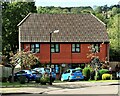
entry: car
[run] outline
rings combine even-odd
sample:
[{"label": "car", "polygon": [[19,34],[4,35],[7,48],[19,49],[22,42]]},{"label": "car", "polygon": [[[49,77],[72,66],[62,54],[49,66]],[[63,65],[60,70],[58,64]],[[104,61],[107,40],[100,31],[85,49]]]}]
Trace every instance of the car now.
[{"label": "car", "polygon": [[116,72],[116,75],[117,79],[120,79],[120,72]]},{"label": "car", "polygon": [[[44,74],[48,74],[50,77],[50,69],[48,68],[34,68],[33,70],[37,71],[43,75]],[[53,71],[51,72],[52,76],[52,81],[53,83],[56,78],[56,73]]]},{"label": "car", "polygon": [[[25,76],[26,77],[25,82],[29,83],[27,82],[32,81],[36,81],[37,78],[41,78],[43,76],[41,74],[34,70],[23,70],[16,72],[14,75],[14,81],[19,81],[20,77],[21,76]],[[11,74],[8,78],[8,81],[11,81],[12,77],[12,76]]]},{"label": "car", "polygon": [[81,71],[80,70],[72,69],[68,69],[68,70],[64,72],[61,76],[61,81],[69,81],[80,80],[84,80],[84,77]]}]

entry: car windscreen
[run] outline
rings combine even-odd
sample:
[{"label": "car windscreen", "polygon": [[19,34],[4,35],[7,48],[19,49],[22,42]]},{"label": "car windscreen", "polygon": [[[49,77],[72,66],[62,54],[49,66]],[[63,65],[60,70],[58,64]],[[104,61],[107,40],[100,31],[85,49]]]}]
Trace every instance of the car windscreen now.
[{"label": "car windscreen", "polygon": [[77,70],[72,70],[72,73],[78,72],[82,72],[81,71]]}]

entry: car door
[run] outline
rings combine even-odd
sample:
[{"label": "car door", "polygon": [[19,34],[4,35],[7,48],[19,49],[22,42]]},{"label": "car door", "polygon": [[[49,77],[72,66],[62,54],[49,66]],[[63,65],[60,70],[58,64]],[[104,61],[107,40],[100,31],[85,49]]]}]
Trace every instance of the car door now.
[{"label": "car door", "polygon": [[62,78],[65,80],[68,80],[68,78],[70,75],[70,70],[68,70],[62,74]]}]

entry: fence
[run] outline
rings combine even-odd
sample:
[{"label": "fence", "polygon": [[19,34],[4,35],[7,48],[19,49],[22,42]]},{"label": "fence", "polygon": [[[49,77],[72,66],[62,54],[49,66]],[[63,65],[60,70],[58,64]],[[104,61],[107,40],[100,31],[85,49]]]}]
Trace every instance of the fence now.
[{"label": "fence", "polygon": [[8,77],[12,72],[12,68],[8,67],[3,67],[5,66],[0,65],[0,69],[1,73],[0,78],[4,77]]},{"label": "fence", "polygon": [[115,69],[116,65],[120,66],[120,62],[109,62],[110,65],[113,71],[115,71]]}]

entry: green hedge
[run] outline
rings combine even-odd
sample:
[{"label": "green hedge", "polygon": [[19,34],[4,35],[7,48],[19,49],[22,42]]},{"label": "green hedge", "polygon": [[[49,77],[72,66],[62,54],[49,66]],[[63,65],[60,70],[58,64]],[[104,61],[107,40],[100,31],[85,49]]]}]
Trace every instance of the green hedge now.
[{"label": "green hedge", "polygon": [[90,78],[90,68],[89,67],[85,67],[82,72],[83,72],[84,77],[85,75],[85,80],[89,80]]},{"label": "green hedge", "polygon": [[45,85],[45,84],[50,82],[50,78],[48,74],[44,74],[40,79],[40,83],[44,85]]},{"label": "green hedge", "polygon": [[107,69],[102,69],[97,72],[100,74],[98,74],[100,81],[102,79],[102,75],[106,73],[109,73],[109,70]]}]

